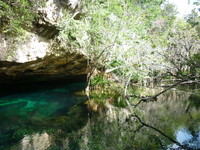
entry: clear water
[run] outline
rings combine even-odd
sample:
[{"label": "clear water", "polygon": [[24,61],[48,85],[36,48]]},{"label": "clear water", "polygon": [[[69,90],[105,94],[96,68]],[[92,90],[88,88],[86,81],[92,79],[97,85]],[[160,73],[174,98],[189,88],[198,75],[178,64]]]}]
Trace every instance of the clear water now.
[{"label": "clear water", "polygon": [[[188,87],[174,88],[163,94],[158,97],[157,101],[153,101],[148,103],[142,103],[136,107],[124,105],[125,100],[114,93],[105,95],[100,93],[95,96],[91,95],[89,100],[86,100],[86,97],[77,95],[73,92],[84,88],[84,84],[72,84],[61,88],[47,89],[26,93],[20,93],[0,98],[0,149],[25,150],[113,150],[160,150],[164,149],[168,150],[173,149],[181,150],[192,149],[196,150],[200,149],[200,92],[199,88]],[[127,92],[141,96],[154,95],[163,90],[162,88],[153,88],[135,87]],[[145,123],[153,127],[154,129],[144,126],[142,126],[138,119],[132,116],[135,114]],[[137,103],[137,99],[133,98],[129,100],[132,104]],[[172,141],[172,139],[185,147],[181,147]],[[161,133],[153,129],[159,130]]]},{"label": "clear water", "polygon": [[63,129],[62,128],[62,123],[54,123],[57,121],[62,120],[65,116],[69,117],[69,113],[72,108],[86,100],[86,97],[74,95],[75,91],[81,90],[86,86],[83,82],[78,84],[72,84],[64,86],[59,88],[49,89],[41,89],[41,90],[24,93],[20,93],[7,96],[0,98],[0,149],[4,149],[13,145],[20,141],[25,135],[37,133],[41,133],[45,131],[50,133],[59,128]]}]

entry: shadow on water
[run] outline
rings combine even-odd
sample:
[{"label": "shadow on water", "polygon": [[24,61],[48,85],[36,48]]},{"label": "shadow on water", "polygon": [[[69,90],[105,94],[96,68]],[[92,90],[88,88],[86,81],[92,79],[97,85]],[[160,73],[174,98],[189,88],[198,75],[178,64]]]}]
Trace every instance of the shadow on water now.
[{"label": "shadow on water", "polygon": [[[82,90],[84,84],[72,84],[64,87],[35,91],[37,92],[20,93],[0,98],[0,119],[4,121],[0,121],[0,149],[25,150],[76,150],[145,150],[178,149],[184,150],[189,149],[200,149],[200,116],[199,97],[200,93],[199,89],[188,87],[186,91],[174,88],[159,96],[156,101],[151,101],[147,103],[141,103],[136,108],[125,103],[125,99],[119,96],[119,93],[114,92],[108,93],[97,93],[91,96],[89,100],[85,101],[86,97],[74,94],[74,91]],[[164,88],[154,88],[134,87],[127,92],[138,96],[130,98],[131,103],[135,104],[140,99],[137,97],[142,97],[159,93]]]},{"label": "shadow on water", "polygon": [[[24,93],[22,92],[11,95],[5,96],[0,98],[0,149],[22,149],[26,150],[31,149],[36,149],[38,150],[47,148],[51,145],[56,145],[59,149],[59,145],[62,145],[60,140],[54,140],[56,139],[61,139],[55,137],[66,137],[70,133],[79,129],[86,124],[88,117],[88,113],[87,108],[84,102],[87,99],[86,96],[76,95],[75,92],[78,91],[83,90],[85,86],[85,83],[77,83],[75,84],[62,85],[58,88],[49,88],[45,89],[41,88],[36,91],[31,90],[31,91]],[[40,146],[40,148],[36,146]]]},{"label": "shadow on water", "polygon": [[86,75],[82,75],[80,76],[76,76],[72,78],[56,80],[52,80],[47,82],[48,81],[42,81],[26,83],[27,82],[23,83],[17,83],[13,82],[2,84],[1,82],[0,87],[0,97],[6,96],[9,95],[16,93],[21,93],[33,91],[36,91],[44,89],[48,89],[61,88],[65,86],[66,85],[76,83],[81,83],[86,81]]}]

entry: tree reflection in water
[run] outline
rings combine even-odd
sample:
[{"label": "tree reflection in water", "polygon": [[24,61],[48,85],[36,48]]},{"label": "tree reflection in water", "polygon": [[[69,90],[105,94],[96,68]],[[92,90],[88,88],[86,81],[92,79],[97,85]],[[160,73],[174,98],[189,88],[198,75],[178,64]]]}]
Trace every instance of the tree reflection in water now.
[{"label": "tree reflection in water", "polygon": [[[199,99],[199,92],[195,92],[195,97],[193,91],[183,91],[175,89],[171,89],[157,97],[157,101],[150,101],[147,103],[141,103],[136,107],[130,105],[126,106],[120,106],[121,102],[125,100],[121,98],[109,96],[105,97],[105,94],[100,102],[93,97],[85,103],[87,106],[90,113],[87,117],[85,110],[83,111],[78,107],[74,107],[70,117],[69,116],[63,117],[57,120],[49,120],[57,127],[56,131],[49,134],[45,132],[32,134],[33,135],[26,135],[21,141],[20,145],[26,149],[34,149],[36,143],[45,149],[91,150],[142,150],[179,149],[183,150],[190,149],[200,149],[200,107],[197,106]],[[139,97],[156,94],[164,89],[152,89],[146,88],[144,89],[134,89],[135,92],[139,93]],[[74,125],[79,125],[79,129],[73,130]],[[135,103],[135,97],[129,100],[131,103]],[[74,119],[75,119],[74,123],[64,123]]]},{"label": "tree reflection in water", "polygon": [[[182,144],[188,145],[188,147],[190,147],[194,149],[200,149],[200,131],[198,132],[191,133],[190,131],[184,128],[179,128],[181,129],[177,130],[175,134],[176,136],[177,141]],[[173,145],[173,147],[177,147],[177,145]],[[199,127],[200,129],[200,126]]]},{"label": "tree reflection in water", "polygon": [[[90,125],[87,126],[87,132],[85,129],[85,137],[87,142],[83,145],[84,141],[81,145],[88,149],[147,149],[199,149],[199,145],[200,137],[199,139],[200,117],[200,108],[195,106],[193,101],[197,101],[191,98],[191,91],[186,92],[175,89],[171,89],[171,90],[158,96],[156,102],[142,103],[137,107],[130,106],[125,108],[116,107],[106,101],[105,105],[96,103],[95,104],[95,100],[89,100],[88,105],[93,111],[95,107],[95,113],[93,112],[90,119]],[[142,92],[140,96],[147,95],[153,95],[158,92],[163,90],[161,89],[147,89]],[[191,134],[183,134],[183,131],[187,131]],[[88,130],[91,132],[88,135]],[[191,138],[187,139],[188,135]],[[81,150],[85,148],[80,147]]]}]

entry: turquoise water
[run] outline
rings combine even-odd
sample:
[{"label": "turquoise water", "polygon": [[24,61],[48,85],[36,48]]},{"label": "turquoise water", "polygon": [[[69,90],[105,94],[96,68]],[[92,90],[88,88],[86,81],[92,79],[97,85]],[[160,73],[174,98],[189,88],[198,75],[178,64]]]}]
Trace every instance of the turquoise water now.
[{"label": "turquoise water", "polygon": [[85,85],[83,82],[78,84],[70,84],[59,88],[45,89],[40,89],[40,90],[23,93],[19,93],[3,97],[0,98],[0,149],[4,149],[13,145],[21,140],[25,135],[29,134],[38,133],[46,131],[50,133],[55,132],[57,128],[62,128],[62,122],[63,118],[69,117],[69,113],[72,108],[76,106],[76,107],[80,106],[82,102],[86,100],[86,97],[82,96],[78,96],[73,93],[75,92],[84,89]]},{"label": "turquoise water", "polygon": [[[77,95],[76,92],[84,89],[85,85],[83,82],[78,84],[71,84],[57,88],[42,89],[35,91],[14,94],[0,98],[0,150],[135,150],[160,150],[164,149],[168,150],[173,149],[177,150],[196,149],[200,149],[200,92],[199,88],[195,88],[190,87],[181,89],[177,88],[172,89],[158,97],[157,101],[153,101],[146,103],[142,103],[136,107],[125,105],[119,105],[126,101],[115,93],[105,95],[100,93],[94,95],[90,95],[89,101],[85,96]],[[136,87],[127,92],[131,94],[136,94],[140,96],[154,95],[164,89],[162,88],[156,88]],[[135,114],[145,123],[154,128],[154,129],[147,126],[143,126],[135,116]],[[185,146],[186,148],[181,147],[172,141],[171,139],[175,140],[179,144]],[[129,101],[134,104],[138,101],[134,98]],[[159,130],[162,134],[155,130]]]}]

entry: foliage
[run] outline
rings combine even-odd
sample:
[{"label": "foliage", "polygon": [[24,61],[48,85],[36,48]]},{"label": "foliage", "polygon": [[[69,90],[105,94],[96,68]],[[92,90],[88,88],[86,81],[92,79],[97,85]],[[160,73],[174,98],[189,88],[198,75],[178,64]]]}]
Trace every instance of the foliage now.
[{"label": "foliage", "polygon": [[67,15],[60,21],[59,25],[60,24],[59,28],[60,32],[58,37],[57,38],[59,42],[60,40],[60,46],[66,48],[71,50],[69,51],[78,50],[80,48],[84,48],[88,44],[86,31],[90,28],[86,22],[85,23],[78,20],[75,20],[68,15]]},{"label": "foliage", "polygon": [[[185,69],[191,73],[192,67],[188,65],[188,61],[184,61],[184,59],[189,59],[194,62],[193,55],[197,53],[197,48],[192,52],[188,52],[183,45],[189,46],[193,45],[192,48],[198,47],[197,45],[198,38],[196,35],[199,26],[198,19],[198,14],[194,13],[188,18],[189,24],[181,21],[176,21],[176,11],[174,5],[170,4],[165,0],[103,0],[99,1],[83,0],[82,4],[84,11],[78,19],[71,16],[67,11],[63,11],[64,15],[57,23],[58,27],[60,31],[54,42],[56,48],[54,48],[60,52],[73,51],[78,51],[87,55],[89,59],[90,72],[92,74],[94,70],[100,66],[105,66],[102,72],[113,69],[113,71],[116,75],[121,77],[121,82],[128,83],[129,81],[137,82],[141,82],[146,79],[163,74],[171,68],[174,71],[179,72],[181,71],[172,65],[177,63],[181,69],[185,68],[186,66],[191,69]],[[20,0],[14,2],[10,0],[9,1],[1,0],[0,5],[3,11],[0,11],[1,21],[1,32],[9,34],[18,34],[22,33],[24,29],[28,30],[32,22],[37,15],[34,12],[35,6],[45,1],[45,0],[36,1]],[[91,84],[102,84],[104,81],[96,78]],[[166,57],[174,57],[177,59],[166,59]],[[179,53],[185,58],[179,58]]]},{"label": "foliage", "polygon": [[162,62],[161,58],[155,51],[160,49],[159,44],[162,42],[156,43],[152,42],[154,38],[165,41],[166,34],[173,23],[175,11],[173,6],[167,3],[164,3],[164,0],[144,1],[113,0],[103,1],[105,0],[97,1],[84,0],[82,5],[86,7],[86,13],[82,16],[80,20],[76,20],[67,15],[60,22],[60,33],[58,37],[59,45],[66,48],[71,51],[76,50],[86,53],[91,61],[90,66],[91,64],[94,68],[101,64],[105,66],[105,70],[114,68],[116,67],[115,73],[122,78],[122,81],[126,81],[130,75],[135,75],[130,79],[137,81],[149,76],[150,65],[153,71],[153,67]]},{"label": "foliage", "polygon": [[189,14],[186,18],[187,22],[191,24],[193,28],[195,28],[197,32],[199,35],[200,38],[200,14],[199,16],[200,11],[200,7],[198,6],[200,6],[200,2],[197,1],[199,0],[196,0],[194,3],[195,6],[196,4],[197,8],[194,8],[191,13],[192,14]]},{"label": "foliage", "polygon": [[194,76],[196,75],[196,71],[199,67],[198,56],[199,58],[199,49],[200,47],[199,42],[199,38],[198,34],[195,29],[191,27],[191,25],[183,21],[178,21],[176,24],[175,28],[173,29],[169,32],[168,41],[168,47],[166,51],[163,54],[166,60],[170,65],[167,67],[169,72],[172,74],[176,74],[177,77],[184,78],[190,76]]},{"label": "foliage", "polygon": [[96,85],[103,86],[110,83],[109,82],[109,81],[104,79],[102,76],[95,76],[92,80],[91,85],[94,86]]},{"label": "foliage", "polygon": [[26,0],[15,0],[17,1],[11,0],[0,0],[0,31],[9,35],[16,36],[21,35],[24,31],[25,30],[29,30],[32,24],[32,23],[37,15],[34,11],[34,6],[39,5],[43,5],[45,0],[41,0],[36,2],[33,0],[34,1]]}]

